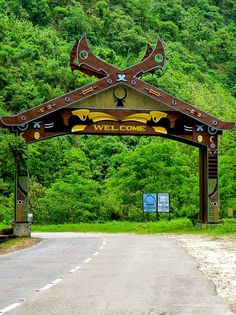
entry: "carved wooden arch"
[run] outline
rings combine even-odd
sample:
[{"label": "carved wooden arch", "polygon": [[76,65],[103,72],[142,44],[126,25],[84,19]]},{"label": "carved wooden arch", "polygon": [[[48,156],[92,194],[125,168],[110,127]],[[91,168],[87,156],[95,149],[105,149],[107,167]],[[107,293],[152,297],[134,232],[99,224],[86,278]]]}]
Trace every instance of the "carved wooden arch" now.
[{"label": "carved wooden arch", "polygon": [[[149,45],[142,61],[125,69],[119,69],[96,57],[87,43],[85,34],[79,42],[75,43],[70,56],[70,64],[72,71],[78,70],[88,75],[98,77],[97,81],[77,89],[64,95],[13,116],[4,116],[0,118],[0,127],[9,129],[13,132],[22,137],[29,143],[52,137],[67,134],[103,134],[112,135],[117,134],[128,135],[156,135],[166,138],[174,139],[198,147],[200,152],[200,212],[199,221],[205,223],[218,222],[219,205],[218,188],[218,136],[225,130],[232,130],[235,126],[235,122],[225,122],[151,85],[140,79],[141,75],[153,71],[158,67],[163,68],[165,61],[165,50],[159,38],[153,51]],[[17,174],[15,222],[27,222],[27,195],[26,174]]]}]

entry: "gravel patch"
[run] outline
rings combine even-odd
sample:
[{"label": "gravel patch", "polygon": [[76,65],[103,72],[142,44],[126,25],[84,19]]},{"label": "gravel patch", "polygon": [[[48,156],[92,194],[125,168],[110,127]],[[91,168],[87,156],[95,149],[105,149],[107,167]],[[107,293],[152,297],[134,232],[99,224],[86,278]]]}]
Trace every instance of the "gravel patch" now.
[{"label": "gravel patch", "polygon": [[206,277],[212,280],[216,287],[217,292],[221,296],[225,303],[229,305],[232,311],[236,314],[236,235],[215,237],[198,235],[175,235],[170,237],[175,239],[180,246],[184,247],[187,251],[197,262],[199,268]]}]

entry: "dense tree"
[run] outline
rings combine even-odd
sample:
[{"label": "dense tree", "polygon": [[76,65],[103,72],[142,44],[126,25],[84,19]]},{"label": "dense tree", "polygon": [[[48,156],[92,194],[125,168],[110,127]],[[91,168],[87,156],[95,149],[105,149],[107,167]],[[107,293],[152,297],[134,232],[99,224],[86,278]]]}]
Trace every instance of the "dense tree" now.
[{"label": "dense tree", "polygon": [[[185,154],[185,146],[181,146],[175,142],[170,140],[155,139],[146,144],[140,144],[133,152],[129,151],[125,153],[114,155],[113,160],[113,164],[110,168],[105,183],[105,192],[101,209],[110,219],[115,216],[121,219],[142,219],[142,194],[150,192],[169,192],[171,197],[172,209],[175,216],[181,216],[185,215],[193,218],[197,216],[198,202],[198,179],[197,170],[189,154]],[[198,158],[193,153],[192,158]],[[111,202],[107,203],[107,198]]]}]

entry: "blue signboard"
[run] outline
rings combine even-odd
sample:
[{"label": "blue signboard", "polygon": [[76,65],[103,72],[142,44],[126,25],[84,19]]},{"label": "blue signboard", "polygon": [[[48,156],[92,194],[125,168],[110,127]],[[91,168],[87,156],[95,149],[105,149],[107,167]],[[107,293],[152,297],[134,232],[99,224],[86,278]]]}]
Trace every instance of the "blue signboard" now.
[{"label": "blue signboard", "polygon": [[157,198],[157,197],[156,193],[151,193],[153,194],[143,194],[143,206],[144,212],[156,212]]}]

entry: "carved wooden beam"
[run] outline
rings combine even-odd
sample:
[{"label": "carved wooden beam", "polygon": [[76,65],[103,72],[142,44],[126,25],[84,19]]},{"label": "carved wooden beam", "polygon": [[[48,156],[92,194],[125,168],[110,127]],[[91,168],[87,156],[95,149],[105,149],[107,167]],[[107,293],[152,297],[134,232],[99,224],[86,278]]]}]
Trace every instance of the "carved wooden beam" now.
[{"label": "carved wooden beam", "polygon": [[[138,78],[142,74],[149,72],[158,67],[163,67],[165,60],[165,54],[163,45],[159,39],[154,50],[148,48],[144,59],[139,63],[122,70],[115,67],[96,57],[88,45],[85,34],[79,42],[74,45],[71,55],[71,66],[73,70],[79,70],[89,75],[93,75],[101,79],[96,82],[88,85],[54,99],[14,116],[7,116],[1,117],[0,126],[24,125],[34,120],[41,118],[58,110],[73,104],[95,94],[120,84],[126,85],[172,108],[213,128],[217,130],[229,130],[235,127],[235,122],[225,122],[165,92],[151,85],[146,83]],[[77,62],[75,65],[75,58]]]}]

